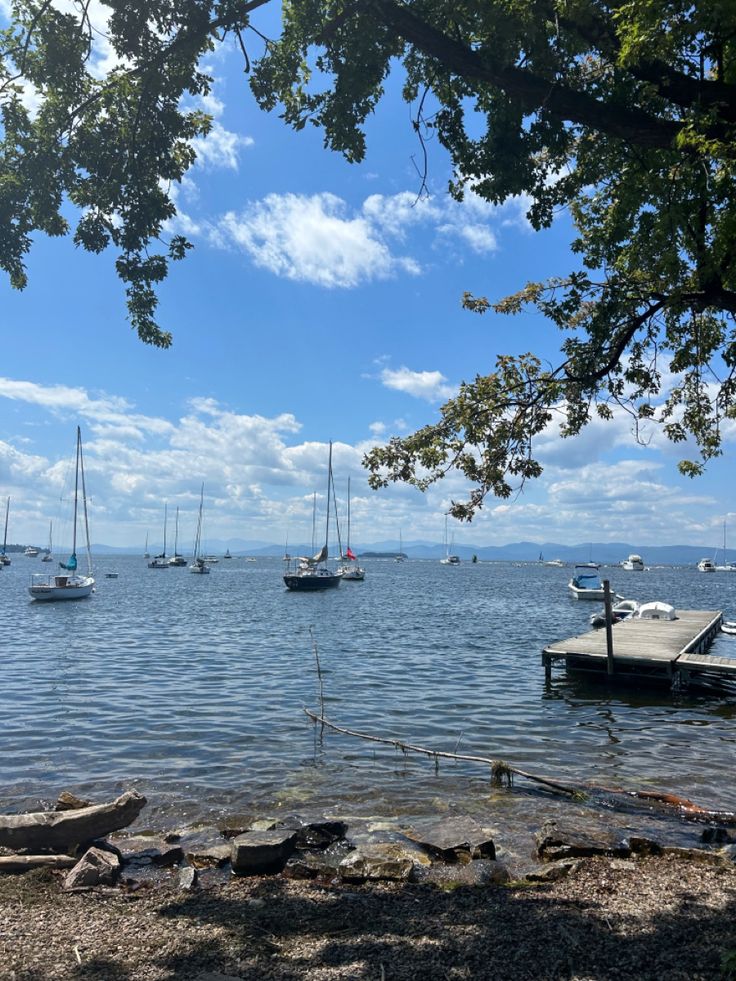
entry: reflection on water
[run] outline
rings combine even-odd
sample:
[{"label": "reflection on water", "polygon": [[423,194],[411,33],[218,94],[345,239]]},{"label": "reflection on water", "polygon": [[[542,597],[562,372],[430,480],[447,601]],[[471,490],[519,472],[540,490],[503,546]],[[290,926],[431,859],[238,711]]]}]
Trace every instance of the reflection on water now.
[{"label": "reflection on water", "polygon": [[[512,793],[490,789],[486,774],[471,764],[443,762],[437,773],[432,762],[331,734],[320,745],[301,708],[319,703],[310,627],[314,629],[324,676],[327,714],[343,725],[440,749],[500,758],[536,773],[607,786],[661,788],[712,807],[736,809],[736,787],[723,776],[731,771],[735,747],[736,698],[615,689],[556,673],[546,689],[540,653],[545,643],[586,630],[593,605],[568,599],[569,570],[507,563],[465,563],[456,568],[429,561],[366,561],[367,580],[321,594],[294,594],[283,589],[280,560],[220,563],[207,578],[183,570],[149,571],[141,558],[99,559],[97,592],[91,600],[62,604],[32,604],[25,590],[35,561],[19,556],[0,578],[4,628],[0,678],[3,753],[0,757],[0,807],[26,807],[49,801],[64,787],[99,798],[133,785],[151,799],[149,814],[164,823],[280,805],[293,811],[313,805],[364,813],[408,815],[459,807],[501,823],[535,824],[539,809],[560,806],[538,790],[517,785]],[[736,574],[701,575],[692,569],[660,569],[641,574],[608,569],[614,588],[633,598],[736,613]],[[736,657],[736,638],[722,636],[713,652]]]}]

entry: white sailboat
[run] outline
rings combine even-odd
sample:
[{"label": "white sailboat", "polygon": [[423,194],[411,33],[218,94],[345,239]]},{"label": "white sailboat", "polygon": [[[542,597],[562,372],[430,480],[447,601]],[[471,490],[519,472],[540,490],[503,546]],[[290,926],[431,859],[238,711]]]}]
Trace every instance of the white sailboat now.
[{"label": "white sailboat", "polygon": [[202,556],[201,551],[202,525],[203,511],[203,492],[204,484],[202,484],[200,498],[200,503],[196,533],[193,549],[193,558],[192,562],[189,566],[189,572],[197,574],[209,574],[210,570],[209,566],[206,561]]},{"label": "white sailboat", "polygon": [[350,478],[348,478],[347,501],[347,532],[346,553],[342,556],[343,562],[338,568],[337,572],[342,574],[343,579],[350,581],[363,581],[365,577],[365,570],[357,563],[357,557],[352,551],[350,547],[351,513]]},{"label": "white sailboat", "polygon": [[169,569],[169,562],[166,556],[166,543],[167,521],[167,504],[165,504],[164,516],[163,548],[161,553],[153,558],[148,564],[148,569]]},{"label": "white sailboat", "polygon": [[148,533],[147,531],[145,541],[143,557],[146,559],[150,558],[150,554],[148,550]]},{"label": "white sailboat", "polygon": [[716,571],[736,572],[736,562],[728,562],[727,559],[726,532],[726,521],[724,518],[723,527],[723,564],[720,565],[716,565]]},{"label": "white sailboat", "polygon": [[[76,463],[73,518],[73,541],[72,554],[66,563],[58,563],[63,572],[56,574],[33,574],[29,592],[34,600],[51,601],[68,600],[88,597],[92,593],[95,583],[92,572],[85,480],[81,436],[81,429],[77,427]],[[76,551],[77,541],[78,501],[81,482],[88,573],[84,575],[79,573]]]},{"label": "white sailboat", "polygon": [[179,514],[179,509],[178,505],[176,509],[175,528],[175,543],[173,556],[168,560],[168,564],[173,567],[185,567],[187,564],[186,560],[182,555],[178,553],[178,536]]},{"label": "white sailboat", "polygon": [[406,559],[403,553],[403,549],[402,532],[400,528],[399,537],[399,551],[395,558],[395,562],[402,562]]},{"label": "white sailboat", "polygon": [[6,511],[4,527],[4,536],[2,550],[0,553],[0,568],[11,564],[11,560],[6,556],[7,536],[9,513],[10,497],[8,496],[6,503]]},{"label": "white sailboat", "polygon": [[282,577],[287,589],[294,591],[313,591],[338,587],[343,576],[338,572],[332,572],[326,565],[328,554],[329,530],[332,482],[332,442],[329,446],[327,500],[325,542],[319,552],[310,557],[303,557],[299,559],[298,566],[295,571],[289,571]]},{"label": "white sailboat", "polygon": [[52,552],[52,522],[50,522],[48,547],[42,559],[42,562],[49,562],[53,561]]},{"label": "white sailboat", "polygon": [[444,565],[451,565],[455,566],[460,564],[460,557],[451,553],[452,544],[448,544],[447,517],[445,515],[445,533],[444,537],[445,551],[445,557],[440,560],[440,563]]}]

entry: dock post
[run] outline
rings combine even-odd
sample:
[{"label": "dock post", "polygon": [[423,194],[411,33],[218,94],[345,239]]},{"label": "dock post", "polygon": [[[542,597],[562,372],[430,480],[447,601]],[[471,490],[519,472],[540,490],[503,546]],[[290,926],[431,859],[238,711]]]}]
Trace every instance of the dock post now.
[{"label": "dock post", "polygon": [[606,641],[607,653],[607,675],[611,677],[614,673],[612,626],[613,622],[611,601],[610,584],[609,580],[603,579],[605,617]]}]

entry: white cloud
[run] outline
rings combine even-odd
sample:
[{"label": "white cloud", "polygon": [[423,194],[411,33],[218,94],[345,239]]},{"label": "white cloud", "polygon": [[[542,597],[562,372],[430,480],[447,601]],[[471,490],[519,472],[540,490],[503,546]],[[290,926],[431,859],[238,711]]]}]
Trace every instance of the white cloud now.
[{"label": "white cloud", "polygon": [[212,239],[222,246],[234,245],[248,254],[258,266],[286,278],[330,288],[349,288],[371,280],[388,278],[400,269],[415,274],[420,270],[413,260],[393,256],[387,246],[377,235],[373,226],[363,217],[349,217],[344,201],[332,194],[324,193],[308,197],[292,194],[281,195],[271,194],[261,201],[251,203],[240,213],[229,212],[222,218]]},{"label": "white cloud", "polygon": [[224,128],[220,122],[215,120],[209,133],[204,137],[195,138],[192,143],[197,155],[197,164],[206,168],[222,168],[237,171],[239,160],[239,149],[254,146],[254,140],[250,137],[240,135]]},{"label": "white cloud", "polygon": [[398,369],[384,368],[381,373],[381,380],[384,386],[391,389],[404,392],[418,398],[433,402],[443,401],[451,397],[456,393],[456,389],[449,385],[444,375],[438,371],[415,371],[403,366]]}]

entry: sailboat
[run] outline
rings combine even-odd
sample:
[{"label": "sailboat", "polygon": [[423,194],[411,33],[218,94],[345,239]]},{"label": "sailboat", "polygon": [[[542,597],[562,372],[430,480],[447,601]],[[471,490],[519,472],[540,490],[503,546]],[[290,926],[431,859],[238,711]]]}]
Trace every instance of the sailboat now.
[{"label": "sailboat", "polygon": [[448,543],[448,537],[447,524],[448,520],[446,515],[445,518],[445,533],[444,537],[445,551],[445,557],[440,560],[440,563],[446,565],[460,565],[460,559],[457,555],[451,554],[451,547]]},{"label": "sailboat", "polygon": [[312,591],[338,587],[343,576],[338,572],[333,572],[327,568],[326,563],[328,557],[329,527],[332,484],[332,441],[329,446],[326,520],[325,541],[323,547],[314,556],[301,558],[296,570],[287,572],[283,577],[284,583],[289,590],[298,591]]},{"label": "sailboat", "polygon": [[195,540],[193,548],[193,560],[189,567],[189,572],[197,574],[209,574],[210,570],[209,566],[206,562],[201,553],[202,524],[203,510],[203,490],[204,484],[202,484],[201,491],[199,512]]},{"label": "sailboat", "polygon": [[11,564],[11,560],[6,556],[7,538],[7,534],[9,513],[10,497],[8,496],[6,503],[6,511],[4,527],[4,536],[2,550],[0,553],[0,568]]},{"label": "sailboat", "polygon": [[52,552],[52,522],[50,522],[49,533],[49,539],[47,549],[41,561],[44,562],[49,562],[53,561]]},{"label": "sailboat", "polygon": [[338,567],[337,572],[341,574],[344,579],[350,581],[363,581],[365,577],[365,570],[357,564],[357,557],[352,551],[350,546],[351,513],[350,504],[351,500],[350,493],[350,478],[348,478],[347,501],[347,534],[346,553],[341,557],[344,563]]},{"label": "sailboat", "polygon": [[736,562],[728,562],[727,559],[726,534],[726,521],[724,518],[723,527],[723,565],[716,565],[716,571],[723,571],[736,572]]},{"label": "sailboat", "polygon": [[403,553],[402,533],[400,529],[399,536],[399,551],[395,558],[395,562],[402,562],[406,559]]},{"label": "sailboat", "polygon": [[174,554],[168,561],[168,565],[175,567],[185,567],[187,563],[186,559],[177,551],[178,547],[178,535],[179,513],[179,509],[178,505],[176,509],[175,530],[175,541]]},{"label": "sailboat", "polygon": [[[77,599],[87,597],[92,593],[95,583],[92,572],[84,469],[80,426],[77,429],[76,463],[73,520],[73,541],[72,554],[66,563],[59,563],[62,573],[48,575],[42,574],[33,575],[29,591],[33,599],[49,601]],[[78,501],[81,482],[88,573],[84,575],[78,572],[78,562],[76,553],[78,514]]]},{"label": "sailboat", "polygon": [[167,520],[167,506],[165,503],[164,518],[163,549],[161,553],[153,558],[148,564],[148,568],[153,569],[165,569],[169,568],[169,563],[166,557],[166,542]]}]

